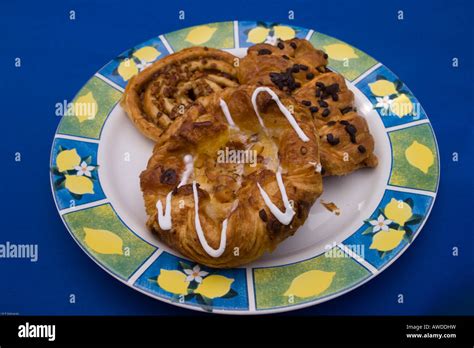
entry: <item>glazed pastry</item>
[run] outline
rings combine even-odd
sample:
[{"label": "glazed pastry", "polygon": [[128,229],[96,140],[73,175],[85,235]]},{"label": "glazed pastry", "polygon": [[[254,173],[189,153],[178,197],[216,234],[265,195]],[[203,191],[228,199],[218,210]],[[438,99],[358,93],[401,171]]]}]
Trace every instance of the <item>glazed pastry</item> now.
[{"label": "glazed pastry", "polygon": [[159,60],[135,76],[129,81],[121,101],[122,106],[136,127],[140,131],[147,137],[157,142],[165,130],[184,114],[187,108],[197,99],[222,90],[228,87],[234,87],[238,86],[236,69],[234,65],[236,57],[223,51],[205,47],[192,47],[165,57]]},{"label": "glazed pastry", "polygon": [[312,205],[322,192],[322,176],[315,168],[319,162],[318,135],[308,109],[299,104],[291,97],[271,87],[241,86],[237,88],[228,88],[220,92],[200,99],[192,104],[184,115],[171,125],[163,135],[167,140],[160,145],[156,145],[147,167],[140,177],[148,217],[147,226],[165,243],[185,256],[199,263],[213,267],[234,267],[248,263],[259,258],[264,253],[272,250],[287,237],[293,235],[304,222]]},{"label": "glazed pastry", "polygon": [[241,60],[238,75],[240,83],[254,83],[258,85],[269,85],[290,94],[311,112],[315,125],[319,132],[321,139],[320,145],[322,170],[324,175],[344,175],[363,167],[375,167],[378,163],[377,158],[374,154],[374,141],[369,131],[366,120],[356,113],[354,106],[354,94],[347,88],[344,78],[340,75],[331,71],[326,67],[328,56],[322,51],[315,49],[309,41],[300,39],[293,39],[285,41],[279,41],[275,47],[269,44],[259,44],[249,48],[247,56]]}]

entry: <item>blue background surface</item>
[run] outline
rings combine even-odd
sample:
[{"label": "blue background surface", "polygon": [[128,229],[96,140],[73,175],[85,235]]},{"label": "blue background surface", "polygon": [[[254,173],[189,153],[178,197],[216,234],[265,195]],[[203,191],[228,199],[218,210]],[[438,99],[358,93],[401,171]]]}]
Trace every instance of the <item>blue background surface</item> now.
[{"label": "blue background surface", "polygon": [[[441,180],[438,196],[430,217],[423,230],[410,248],[386,271],[356,290],[329,302],[292,313],[306,315],[399,315],[474,314],[473,212],[473,106],[473,50],[472,1],[294,1],[198,1],[162,2],[65,0],[44,2],[35,1],[3,1],[0,16],[1,47],[0,52],[0,93],[2,104],[0,148],[3,168],[0,172],[1,216],[0,243],[38,243],[40,259],[35,264],[28,260],[0,259],[0,311],[23,314],[194,315],[198,313],[156,301],[120,283],[98,267],[76,244],[66,231],[55,208],[50,188],[48,168],[52,141],[59,119],[55,114],[55,104],[72,98],[93,73],[122,51],[154,36],[197,24],[235,19],[286,22],[289,9],[295,11],[295,20],[291,24],[314,29],[347,42],[368,53],[391,69],[407,84],[426,110],[437,136],[441,158]],[[22,68],[14,68],[14,57],[22,57]],[[454,69],[450,63],[453,57],[459,57],[460,66]],[[180,9],[186,10],[186,21],[177,20]],[[22,162],[14,162],[14,152],[22,152]],[[405,20],[397,21],[397,10],[404,10]],[[69,21],[70,9],[76,10],[76,21]],[[397,294],[404,294],[405,303],[397,304]],[[459,152],[459,162],[452,162],[452,152]],[[76,304],[69,304],[69,294],[76,294]],[[459,256],[453,258],[451,249],[459,247]]]}]

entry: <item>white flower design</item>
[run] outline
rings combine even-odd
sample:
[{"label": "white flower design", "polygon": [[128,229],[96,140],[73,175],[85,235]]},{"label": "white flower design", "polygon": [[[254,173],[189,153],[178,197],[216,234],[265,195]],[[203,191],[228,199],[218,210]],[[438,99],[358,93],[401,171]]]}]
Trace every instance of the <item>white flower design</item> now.
[{"label": "white flower design", "polygon": [[278,40],[277,36],[275,35],[270,36],[270,35],[266,37],[265,43],[275,46]]},{"label": "white flower design", "polygon": [[203,279],[203,277],[207,276],[210,273],[203,271],[201,271],[199,265],[195,265],[192,270],[190,269],[184,269],[185,274],[187,274],[186,281],[190,282],[194,280],[195,281],[198,283],[201,283]]},{"label": "white flower design", "polygon": [[89,166],[84,160],[79,166],[75,166],[74,168],[77,172],[76,175],[78,176],[82,176],[84,175],[88,177],[91,177],[91,171],[94,170],[95,167],[93,166]]},{"label": "white flower design", "polygon": [[383,98],[379,97],[376,97],[377,103],[375,106],[375,108],[382,108],[382,110],[384,113],[389,110],[391,103],[392,105],[393,100],[390,99],[389,96],[384,96]]},{"label": "white flower design", "polygon": [[140,72],[152,64],[151,62],[148,62],[144,60],[141,60],[140,63],[136,64],[137,67]]},{"label": "white flower design", "polygon": [[376,219],[378,220],[372,220],[368,222],[373,226],[373,232],[377,232],[381,230],[383,231],[387,231],[389,230],[389,226],[392,222],[392,220],[388,219],[384,219],[386,218],[382,215],[378,215],[380,216]]}]

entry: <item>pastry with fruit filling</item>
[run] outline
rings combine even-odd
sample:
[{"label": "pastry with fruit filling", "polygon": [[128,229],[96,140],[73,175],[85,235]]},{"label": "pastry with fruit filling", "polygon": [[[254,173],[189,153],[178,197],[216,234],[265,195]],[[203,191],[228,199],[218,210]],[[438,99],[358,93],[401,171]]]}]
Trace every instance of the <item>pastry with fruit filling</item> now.
[{"label": "pastry with fruit filling", "polygon": [[275,249],[278,244],[295,233],[305,221],[312,205],[322,192],[322,175],[316,168],[320,161],[318,135],[310,113],[304,106],[300,105],[291,97],[275,88],[251,86],[242,86],[235,88],[229,88],[198,100],[189,107],[185,114],[170,126],[163,135],[166,141],[155,146],[153,154],[140,178],[148,218],[147,227],[170,247],[196,262],[213,267],[234,267],[248,263]]},{"label": "pastry with fruit filling", "polygon": [[301,39],[279,41],[275,46],[268,44],[258,44],[249,48],[247,56],[240,61],[238,75],[241,84],[249,83],[274,87],[292,96],[311,113],[316,127],[319,132],[322,171],[324,175],[344,175],[364,167],[375,167],[378,161],[374,151],[374,140],[369,130],[366,120],[358,114],[354,105],[354,95],[348,88],[343,77],[327,68],[327,62],[328,56],[322,51],[314,48],[309,41]]}]

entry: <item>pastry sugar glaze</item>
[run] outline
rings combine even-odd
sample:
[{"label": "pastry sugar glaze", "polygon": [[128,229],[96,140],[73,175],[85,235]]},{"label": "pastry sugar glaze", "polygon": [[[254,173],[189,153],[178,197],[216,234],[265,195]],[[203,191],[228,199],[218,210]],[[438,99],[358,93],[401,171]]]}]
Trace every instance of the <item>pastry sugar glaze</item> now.
[{"label": "pastry sugar glaze", "polygon": [[286,118],[297,134],[302,141],[307,142],[310,140],[299,126],[294,117],[291,113],[283,104],[280,100],[278,96],[274,91],[267,87],[259,87],[254,90],[251,98],[252,104],[261,126],[265,129],[264,123],[259,113],[257,105],[257,95],[263,92],[267,92],[272,98],[276,103],[278,107],[282,113]]},{"label": "pastry sugar glaze", "polygon": [[[165,245],[188,259],[200,264],[215,268],[239,267],[254,261],[273,250],[284,240],[293,235],[306,219],[311,206],[322,191],[322,179],[307,162],[319,162],[318,144],[314,124],[306,109],[294,103],[294,99],[270,87],[292,114],[296,122],[308,137],[309,142],[303,142],[270,95],[263,91],[256,99],[259,113],[266,128],[266,132],[259,121],[252,103],[252,95],[259,86],[244,85],[204,98],[190,106],[181,120],[168,129],[163,141],[156,144],[146,169],[139,177],[145,200],[145,206],[148,218],[145,226]],[[188,154],[193,156],[193,168],[186,181],[184,158]],[[240,157],[240,151],[251,151],[255,156]],[[224,149],[233,150],[232,157],[222,156]],[[167,194],[172,190],[172,195],[167,208]],[[226,118],[222,108],[230,110]],[[161,209],[158,215],[158,200],[161,200]],[[177,190],[180,180],[185,183]],[[165,231],[160,225],[171,229]]]},{"label": "pastry sugar glaze", "polygon": [[[163,230],[169,230],[172,228],[171,211],[171,201],[173,190],[166,195],[165,210],[163,214],[163,207],[161,201],[162,200],[158,200],[156,206],[158,212],[157,217],[159,226]],[[190,155],[185,155],[184,157],[185,169],[182,175],[178,188],[185,185],[193,171],[193,157]]]},{"label": "pastry sugar glaze", "polygon": [[[281,173],[282,169],[279,165],[277,172],[275,173],[282,200],[286,211],[283,212],[273,203],[266,192],[259,183],[257,183],[260,193],[265,203],[272,213],[280,223],[287,225],[291,222],[295,213],[288,199]],[[253,107],[261,126],[265,129],[264,123],[259,113],[257,105],[257,98],[259,93],[267,92],[276,103],[282,113],[286,118],[297,134],[302,141],[307,142],[310,140],[299,126],[291,113],[281,102],[278,96],[274,91],[267,87],[257,87],[253,93],[251,99]]]},{"label": "pastry sugar glaze", "polygon": [[287,226],[291,221],[295,213],[288,199],[285,187],[282,179],[281,172],[281,167],[279,167],[276,173],[276,178],[280,192],[281,196],[285,209],[284,213],[273,203],[268,195],[258,182],[257,184],[261,195],[265,203],[270,210],[273,215],[278,219],[278,221]]},{"label": "pastry sugar glaze", "polygon": [[179,182],[178,188],[186,184],[189,178],[193,171],[193,157],[190,155],[185,155],[184,158],[185,167],[185,171],[183,173],[180,183]]},{"label": "pastry sugar glaze", "polygon": [[[199,198],[197,186],[197,182],[193,180],[192,184],[194,204],[194,223],[196,232],[200,243],[205,252],[212,257],[216,258],[221,256],[224,252],[226,247],[228,219],[223,220],[222,225],[219,247],[215,249],[210,246],[203,231],[199,215]],[[275,175],[285,211],[282,211],[274,204],[269,196],[258,182],[257,185],[264,202],[271,212],[280,223],[287,225],[291,222],[295,214],[292,206],[289,201],[282,177],[282,169],[279,165]],[[258,110],[257,103],[257,98],[259,93],[265,92],[269,93],[289,123],[302,141],[306,142],[310,140],[299,126],[291,113],[282,103],[276,93],[267,87],[258,87],[254,91],[251,97],[252,104],[256,115],[263,130],[267,131]],[[169,230],[172,228],[171,211],[171,202],[173,191],[167,193],[164,211],[161,199],[156,202],[158,224],[162,230]],[[190,176],[193,172],[193,157],[187,154],[184,158],[185,168],[180,181],[178,188],[186,184]],[[223,99],[219,99],[219,104],[229,126],[235,129],[239,129],[233,119],[227,104]],[[237,208],[238,201],[234,201],[231,213]]]},{"label": "pastry sugar glaze", "polygon": [[[218,257],[222,255],[225,250],[226,242],[227,218],[223,221],[220,244],[218,249],[214,249],[208,244],[203,231],[202,228],[199,217],[199,199],[196,186],[196,181],[193,181],[193,194],[195,210],[195,227],[200,242],[204,250],[212,257]],[[164,230],[169,230],[172,228],[171,211],[171,201],[173,190],[167,194],[164,212],[161,200],[157,201],[156,207],[158,211],[157,217],[160,228]],[[190,176],[193,172],[193,157],[187,154],[184,158],[185,168],[180,181],[178,188],[186,184]]]},{"label": "pastry sugar glaze", "polygon": [[156,206],[158,213],[157,212],[158,223],[161,229],[164,230],[170,230],[172,226],[171,215],[171,205],[172,191],[171,191],[167,194],[165,204],[165,211],[163,214],[163,207],[161,201],[162,200],[158,200]]},{"label": "pastry sugar glaze", "polygon": [[226,118],[227,122],[229,123],[230,127],[234,128],[238,128],[235,124],[229,111],[227,103],[222,99],[219,100],[221,101],[219,101],[221,109],[223,113]]},{"label": "pastry sugar glaze", "polygon": [[194,206],[195,212],[195,228],[198,235],[199,240],[204,250],[212,257],[216,258],[222,255],[225,250],[226,244],[226,234],[228,219],[223,220],[221,233],[220,244],[218,248],[214,249],[210,247],[207,241],[201,226],[199,215],[199,198],[196,185],[196,181],[193,181],[192,187],[193,189]]},{"label": "pastry sugar glaze", "polygon": [[[272,213],[280,223],[287,225],[291,222],[295,213],[288,199],[288,198],[281,174],[282,170],[280,166],[279,167],[275,174],[281,196],[285,209],[284,213],[273,203],[266,192],[259,183],[257,183],[260,193],[265,203]],[[254,90],[251,99],[254,110],[261,126],[266,131],[264,123],[259,113],[256,100],[259,93],[265,92],[269,93],[272,98],[277,104],[279,108],[302,141],[307,142],[309,139],[299,126],[294,117],[286,107],[281,102],[278,96],[274,91],[267,87],[259,87]],[[226,103],[221,98],[220,103],[223,112],[231,126],[235,125],[232,118]]]}]

